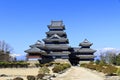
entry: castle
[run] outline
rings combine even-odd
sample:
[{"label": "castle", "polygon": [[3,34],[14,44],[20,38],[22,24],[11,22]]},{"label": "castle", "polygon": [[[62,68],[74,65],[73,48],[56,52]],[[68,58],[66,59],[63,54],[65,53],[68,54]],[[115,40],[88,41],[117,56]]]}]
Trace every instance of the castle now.
[{"label": "castle", "polygon": [[43,42],[39,40],[34,44],[32,45],[30,45],[30,49],[24,51],[27,53],[27,59],[28,61],[33,60],[37,60],[41,63],[45,63],[57,60],[66,60],[71,61],[69,62],[73,65],[76,65],[80,63],[78,62],[86,62],[93,61],[95,56],[94,57],[94,52],[96,52],[96,50],[91,49],[90,46],[92,46],[93,43],[90,42],[86,39],[78,45],[81,47],[73,47],[69,46],[69,40],[68,40],[66,32],[64,31],[65,29],[65,25],[63,25],[63,21],[51,21],[51,24],[49,25],[48,26],[49,31],[47,32],[46,33],[47,36],[44,40],[43,38]]}]

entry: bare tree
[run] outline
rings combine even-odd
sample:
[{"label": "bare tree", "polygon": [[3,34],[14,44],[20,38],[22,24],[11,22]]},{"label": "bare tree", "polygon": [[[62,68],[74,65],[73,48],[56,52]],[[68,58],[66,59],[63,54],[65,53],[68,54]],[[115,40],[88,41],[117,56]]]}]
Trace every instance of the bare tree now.
[{"label": "bare tree", "polygon": [[105,61],[105,53],[100,50],[100,57],[101,61]]},{"label": "bare tree", "polygon": [[10,61],[11,56],[10,55],[10,54],[13,49],[9,44],[4,41],[0,41],[0,61]]},{"label": "bare tree", "polygon": [[115,64],[116,60],[116,53],[112,52],[107,52],[105,58],[107,63],[111,64]]},{"label": "bare tree", "polygon": [[115,64],[116,60],[116,52],[114,52],[107,50],[109,51],[102,52],[101,50],[100,53],[100,58],[103,62],[104,61],[109,64]]},{"label": "bare tree", "polygon": [[0,51],[4,52],[5,53],[10,53],[13,49],[9,44],[4,41],[0,41]]}]

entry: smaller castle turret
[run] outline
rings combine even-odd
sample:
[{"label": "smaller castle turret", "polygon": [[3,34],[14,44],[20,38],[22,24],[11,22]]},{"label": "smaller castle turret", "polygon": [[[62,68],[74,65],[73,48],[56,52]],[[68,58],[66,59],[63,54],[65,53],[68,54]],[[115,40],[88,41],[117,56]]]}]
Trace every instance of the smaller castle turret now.
[{"label": "smaller castle turret", "polygon": [[83,61],[93,61],[95,56],[94,57],[94,52],[95,52],[97,51],[92,49],[89,47],[93,45],[93,43],[89,42],[86,38],[84,41],[79,44],[79,46],[81,46],[77,51],[76,57],[80,59],[81,63]]}]

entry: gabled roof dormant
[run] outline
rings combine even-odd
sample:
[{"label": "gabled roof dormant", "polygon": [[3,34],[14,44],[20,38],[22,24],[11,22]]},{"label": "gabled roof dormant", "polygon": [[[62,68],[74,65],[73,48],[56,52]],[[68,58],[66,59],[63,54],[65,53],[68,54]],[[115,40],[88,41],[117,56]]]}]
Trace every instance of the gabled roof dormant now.
[{"label": "gabled roof dormant", "polygon": [[89,46],[88,47],[92,45],[94,43],[89,42],[86,38],[84,41],[79,44],[79,46],[84,46],[82,47],[87,46],[85,47]]},{"label": "gabled roof dormant", "polygon": [[53,35],[48,39],[61,39],[61,37],[59,35],[55,34]]},{"label": "gabled roof dormant", "polygon": [[27,53],[44,53],[46,52],[36,47],[32,47],[34,48],[31,48],[25,51]]}]

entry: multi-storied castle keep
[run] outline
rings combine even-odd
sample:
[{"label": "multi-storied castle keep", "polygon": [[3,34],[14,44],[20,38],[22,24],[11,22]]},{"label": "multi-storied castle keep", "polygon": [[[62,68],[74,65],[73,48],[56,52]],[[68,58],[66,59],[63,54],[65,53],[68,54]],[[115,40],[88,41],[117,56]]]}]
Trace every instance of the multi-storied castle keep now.
[{"label": "multi-storied castle keep", "polygon": [[77,48],[71,47],[67,44],[69,44],[69,40],[67,39],[67,35],[65,31],[64,33],[65,27],[65,26],[62,21],[51,21],[51,25],[48,25],[49,30],[50,31],[46,32],[47,37],[44,40],[43,38],[44,43],[42,43],[42,42],[38,40],[34,45],[30,45],[31,48],[25,51],[27,54],[28,52],[27,56],[27,60],[38,60],[42,63],[44,63],[56,60],[57,59],[69,60],[71,63],[75,65],[79,63],[79,61],[92,61],[94,60],[94,56],[93,53],[97,50],[90,49],[90,46],[93,44],[91,43],[86,39],[81,43],[78,45],[82,47],[75,47]]}]

